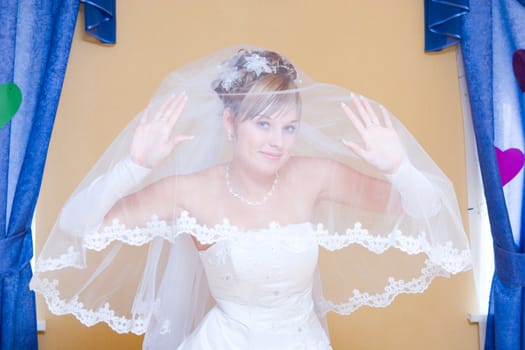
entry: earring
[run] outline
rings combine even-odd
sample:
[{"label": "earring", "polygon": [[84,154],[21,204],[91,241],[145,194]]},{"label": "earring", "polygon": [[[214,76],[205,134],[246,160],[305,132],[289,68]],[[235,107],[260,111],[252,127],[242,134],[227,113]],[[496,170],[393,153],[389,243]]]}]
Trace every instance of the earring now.
[{"label": "earring", "polygon": [[232,133],[228,133],[228,137],[227,135],[229,141],[233,141],[233,137]]}]

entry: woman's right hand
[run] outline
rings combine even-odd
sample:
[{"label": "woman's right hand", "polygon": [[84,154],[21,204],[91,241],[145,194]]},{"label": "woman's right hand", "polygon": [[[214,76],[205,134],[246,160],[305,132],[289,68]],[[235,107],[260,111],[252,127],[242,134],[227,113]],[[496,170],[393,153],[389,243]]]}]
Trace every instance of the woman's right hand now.
[{"label": "woman's right hand", "polygon": [[173,131],[176,123],[187,101],[187,96],[184,92],[177,95],[169,97],[155,113],[152,113],[150,105],[144,111],[135,130],[130,150],[131,159],[138,165],[148,168],[153,168],[163,161],[167,157],[171,154],[177,144],[193,138],[193,136],[183,135],[173,135]]}]

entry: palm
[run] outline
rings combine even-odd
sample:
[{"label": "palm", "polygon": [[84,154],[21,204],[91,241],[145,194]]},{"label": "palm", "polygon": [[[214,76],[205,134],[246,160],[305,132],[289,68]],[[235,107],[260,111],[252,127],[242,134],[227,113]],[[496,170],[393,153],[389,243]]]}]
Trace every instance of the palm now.
[{"label": "palm", "polygon": [[361,144],[354,142],[344,141],[345,144],[361,158],[379,170],[386,173],[392,173],[398,168],[402,161],[404,156],[404,150],[398,135],[392,124],[389,113],[386,109],[380,107],[384,120],[382,124],[378,117],[370,105],[368,101],[363,98],[357,97],[352,100],[358,113],[356,115],[349,106],[343,104],[343,108],[361,138]]},{"label": "palm", "polygon": [[173,135],[173,130],[178,119],[184,107],[187,98],[183,93],[176,96],[168,98],[166,102],[154,113],[151,112],[149,107],[145,109],[135,130],[130,151],[131,157],[136,163],[149,168],[153,168],[173,152],[176,145],[191,137],[184,135]]}]

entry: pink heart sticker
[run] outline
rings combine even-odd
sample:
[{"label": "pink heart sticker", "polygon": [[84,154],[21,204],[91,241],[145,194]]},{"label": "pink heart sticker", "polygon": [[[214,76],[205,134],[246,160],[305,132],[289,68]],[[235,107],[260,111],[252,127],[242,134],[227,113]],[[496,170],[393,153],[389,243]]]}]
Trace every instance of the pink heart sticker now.
[{"label": "pink heart sticker", "polygon": [[520,150],[516,148],[511,148],[504,151],[501,150],[497,147],[495,147],[496,155],[502,183],[502,186],[504,186],[509,182],[520,172],[523,167],[525,163],[525,157],[524,153]]}]

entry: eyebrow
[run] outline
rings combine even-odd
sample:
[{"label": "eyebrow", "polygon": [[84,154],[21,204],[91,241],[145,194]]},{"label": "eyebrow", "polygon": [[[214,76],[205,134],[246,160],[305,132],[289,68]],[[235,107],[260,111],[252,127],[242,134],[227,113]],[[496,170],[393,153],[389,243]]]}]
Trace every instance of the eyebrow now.
[{"label": "eyebrow", "polygon": [[[265,118],[264,119],[274,120],[276,118],[272,118],[268,116],[263,114],[259,114],[253,118],[253,120]],[[296,118],[286,123],[298,123],[300,122],[300,118]]]}]

